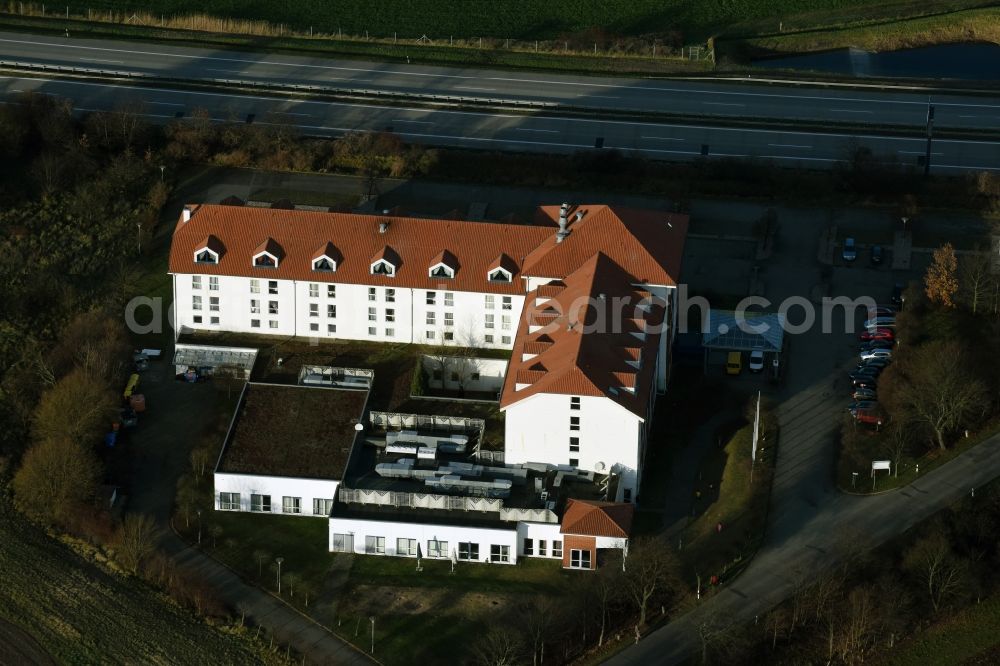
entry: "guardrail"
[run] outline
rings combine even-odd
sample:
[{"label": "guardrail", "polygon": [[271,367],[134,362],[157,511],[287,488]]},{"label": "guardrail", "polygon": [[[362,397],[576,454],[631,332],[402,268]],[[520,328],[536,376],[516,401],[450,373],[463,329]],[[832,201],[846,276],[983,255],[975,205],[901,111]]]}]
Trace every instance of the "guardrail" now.
[{"label": "guardrail", "polygon": [[319,93],[328,95],[382,99],[411,100],[441,104],[458,105],[479,105],[508,106],[516,108],[527,108],[550,109],[559,107],[558,103],[541,101],[428,94],[368,89],[344,88],[327,86],[258,81],[241,79],[176,79],[143,72],[99,69],[17,61],[0,60],[0,67],[59,73],[65,73],[125,79],[155,80],[166,83],[173,82],[203,85],[209,83],[255,89]]}]

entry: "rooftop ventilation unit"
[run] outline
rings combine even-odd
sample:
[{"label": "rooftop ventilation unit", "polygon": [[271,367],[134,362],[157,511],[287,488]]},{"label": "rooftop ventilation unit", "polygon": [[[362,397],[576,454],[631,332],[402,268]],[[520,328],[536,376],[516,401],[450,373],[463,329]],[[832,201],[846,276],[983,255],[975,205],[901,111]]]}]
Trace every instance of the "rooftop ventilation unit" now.
[{"label": "rooftop ventilation unit", "polygon": [[567,215],[568,217],[569,203],[563,203],[560,209],[560,214],[558,222],[559,226],[559,230],[556,235],[556,242],[561,243],[570,233],[567,227],[568,222]]}]

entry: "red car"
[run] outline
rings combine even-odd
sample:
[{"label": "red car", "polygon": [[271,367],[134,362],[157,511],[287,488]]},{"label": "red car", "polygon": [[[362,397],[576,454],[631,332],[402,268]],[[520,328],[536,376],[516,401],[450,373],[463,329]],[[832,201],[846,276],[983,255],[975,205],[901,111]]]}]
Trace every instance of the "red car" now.
[{"label": "red car", "polygon": [[869,331],[866,331],[860,334],[859,339],[862,341],[872,341],[876,340],[889,341],[894,341],[894,333],[892,329],[884,328],[876,328]]},{"label": "red car", "polygon": [[852,414],[856,422],[870,425],[881,426],[883,423],[883,417],[877,406],[855,410]]}]

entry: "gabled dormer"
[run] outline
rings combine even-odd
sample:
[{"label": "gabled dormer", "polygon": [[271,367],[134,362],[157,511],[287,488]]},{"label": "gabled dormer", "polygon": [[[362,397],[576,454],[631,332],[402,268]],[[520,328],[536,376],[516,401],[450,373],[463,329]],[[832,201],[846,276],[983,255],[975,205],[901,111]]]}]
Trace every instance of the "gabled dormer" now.
[{"label": "gabled dormer", "polygon": [[340,256],[336,248],[331,242],[328,242],[316,250],[311,261],[311,270],[315,272],[336,272]]},{"label": "gabled dormer", "polygon": [[283,257],[283,252],[281,247],[273,238],[269,238],[256,248],[252,258],[252,265],[256,268],[277,268]]},{"label": "gabled dormer", "polygon": [[516,270],[516,266],[513,260],[505,254],[501,254],[490,265],[487,272],[487,281],[493,283],[511,283]]},{"label": "gabled dormer", "polygon": [[428,272],[429,277],[436,279],[454,279],[456,273],[459,267],[457,259],[449,250],[444,250],[433,258]]},{"label": "gabled dormer", "polygon": [[200,243],[195,248],[193,255],[194,262],[200,264],[218,264],[224,250],[222,243],[215,235],[209,235]]},{"label": "gabled dormer", "polygon": [[395,277],[401,263],[400,259],[394,250],[388,246],[385,246],[373,256],[370,265],[370,273],[373,275],[379,275],[387,277]]}]

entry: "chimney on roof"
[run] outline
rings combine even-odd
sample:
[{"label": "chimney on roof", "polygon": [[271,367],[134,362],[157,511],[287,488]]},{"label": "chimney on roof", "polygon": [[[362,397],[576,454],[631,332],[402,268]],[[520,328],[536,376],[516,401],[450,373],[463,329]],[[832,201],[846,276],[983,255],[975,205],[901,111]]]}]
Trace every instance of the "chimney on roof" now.
[{"label": "chimney on roof", "polygon": [[574,217],[574,221],[578,222],[582,220],[584,216],[584,211],[581,210],[576,213]]},{"label": "chimney on roof", "polygon": [[191,209],[185,205],[182,212],[182,221],[186,223],[191,219]]},{"label": "chimney on roof", "polygon": [[559,226],[559,230],[556,236],[556,242],[561,243],[570,233],[567,227],[568,221],[567,217],[569,208],[569,203],[562,203],[560,210],[560,214],[558,222]]},{"label": "chimney on roof", "polygon": [[386,233],[389,226],[389,222],[380,222],[379,225],[379,232],[380,234],[384,234]]}]

